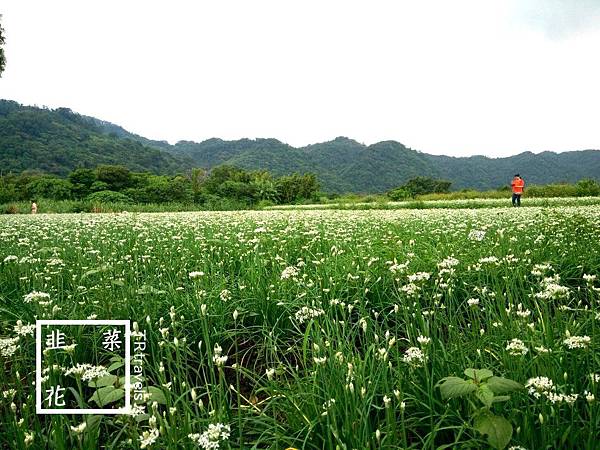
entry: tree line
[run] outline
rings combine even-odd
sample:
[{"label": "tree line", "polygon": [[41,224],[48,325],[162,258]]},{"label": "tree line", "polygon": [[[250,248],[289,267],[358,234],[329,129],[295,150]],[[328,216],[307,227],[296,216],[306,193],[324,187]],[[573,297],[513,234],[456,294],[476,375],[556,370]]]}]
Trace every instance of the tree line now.
[{"label": "tree line", "polygon": [[0,204],[16,201],[30,201],[42,199],[59,200],[78,200],[102,203],[157,203],[174,202],[204,205],[209,205],[225,201],[239,207],[246,207],[259,204],[284,204],[307,200],[316,200],[319,186],[316,176],[309,173],[288,175],[275,177],[265,170],[251,171],[228,165],[218,166],[209,170],[195,168],[188,173],[171,176],[165,175],[157,175],[147,172],[135,172],[123,166],[117,165],[101,165],[94,168],[76,168],[65,177],[32,171],[25,171],[19,174],[0,175]]}]

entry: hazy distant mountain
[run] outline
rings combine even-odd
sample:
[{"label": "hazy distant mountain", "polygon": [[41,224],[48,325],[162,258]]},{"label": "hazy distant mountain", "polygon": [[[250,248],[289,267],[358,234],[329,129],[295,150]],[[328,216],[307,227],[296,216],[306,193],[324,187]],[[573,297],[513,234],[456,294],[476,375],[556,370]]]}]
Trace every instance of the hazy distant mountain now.
[{"label": "hazy distant mountain", "polygon": [[251,169],[266,169],[277,175],[295,172],[312,172],[316,174],[324,191],[347,192],[382,192],[399,185],[414,176],[427,176],[447,179],[453,182],[452,189],[468,188],[487,189],[506,185],[514,173],[519,172],[529,184],[544,184],[564,181],[574,182],[582,178],[600,179],[600,150],[588,150],[559,153],[545,152],[538,154],[527,152],[505,158],[435,156],[415,151],[395,141],[385,141],[366,146],[346,137],[338,137],[332,141],[296,148],[274,139],[244,139],[229,141],[213,138],[200,143],[181,141],[173,145],[163,141],[155,141],[130,133],[118,125],[74,113],[65,108],[53,110],[22,106],[15,102],[0,100],[0,167],[3,172],[36,169],[64,175],[76,167],[92,167],[99,164],[121,164],[137,171],[147,170],[157,173],[185,172],[194,167],[210,168],[220,164],[229,164]]}]

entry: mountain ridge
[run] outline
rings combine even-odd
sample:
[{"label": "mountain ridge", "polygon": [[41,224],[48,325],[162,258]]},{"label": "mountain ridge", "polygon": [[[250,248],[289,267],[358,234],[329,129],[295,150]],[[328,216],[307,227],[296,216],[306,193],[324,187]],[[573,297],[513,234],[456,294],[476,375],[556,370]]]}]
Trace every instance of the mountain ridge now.
[{"label": "mountain ridge", "polygon": [[21,105],[14,101],[0,100],[0,166],[4,171],[40,170],[61,175],[77,167],[86,167],[101,164],[122,164],[133,170],[169,174],[188,172],[193,167],[211,168],[221,164],[229,164],[252,170],[265,169],[279,176],[295,172],[312,172],[316,174],[324,191],[373,193],[385,191],[397,186],[416,176],[427,176],[451,180],[453,189],[473,188],[478,189],[491,189],[507,184],[514,173],[519,172],[529,184],[544,184],[560,182],[575,182],[582,178],[600,179],[600,150],[580,150],[557,153],[546,151],[537,154],[527,151],[512,156],[495,158],[483,155],[463,156],[432,155],[412,149],[392,139],[366,145],[343,135],[331,140],[297,148],[273,138],[241,139],[228,141],[218,138],[211,138],[201,142],[181,140],[174,144],[163,141],[152,140],[130,132],[118,125],[92,117],[77,114],[67,108],[47,109]]}]

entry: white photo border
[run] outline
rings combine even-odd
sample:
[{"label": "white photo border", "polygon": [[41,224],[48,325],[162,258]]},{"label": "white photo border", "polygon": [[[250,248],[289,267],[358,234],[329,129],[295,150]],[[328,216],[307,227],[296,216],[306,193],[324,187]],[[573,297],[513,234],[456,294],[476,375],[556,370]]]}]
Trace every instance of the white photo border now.
[{"label": "white photo border", "polygon": [[[35,383],[36,393],[36,414],[74,414],[89,415],[93,414],[114,415],[130,414],[131,404],[131,389],[131,320],[46,320],[36,320],[36,379]],[[63,325],[70,326],[74,325],[95,326],[125,326],[125,406],[122,408],[67,408],[62,409],[52,408],[43,408],[42,401],[41,383],[42,373],[42,337],[41,335],[42,327],[46,325]]]}]

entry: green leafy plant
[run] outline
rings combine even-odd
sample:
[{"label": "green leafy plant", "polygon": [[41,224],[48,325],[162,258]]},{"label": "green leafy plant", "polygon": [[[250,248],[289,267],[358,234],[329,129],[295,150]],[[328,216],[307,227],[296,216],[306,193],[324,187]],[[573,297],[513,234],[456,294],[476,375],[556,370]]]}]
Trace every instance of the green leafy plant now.
[{"label": "green leafy plant", "polygon": [[[504,449],[512,439],[513,428],[510,422],[502,416],[494,414],[491,410],[494,403],[508,401],[511,397],[505,394],[523,389],[522,384],[506,378],[494,376],[492,371],[487,369],[478,369],[468,368],[464,372],[468,379],[452,376],[443,378],[437,383],[443,400],[462,397],[467,398],[473,409],[472,417],[473,421],[473,428],[483,435],[487,436],[488,444],[497,449]],[[478,400],[483,406],[481,407],[473,400]]]}]

